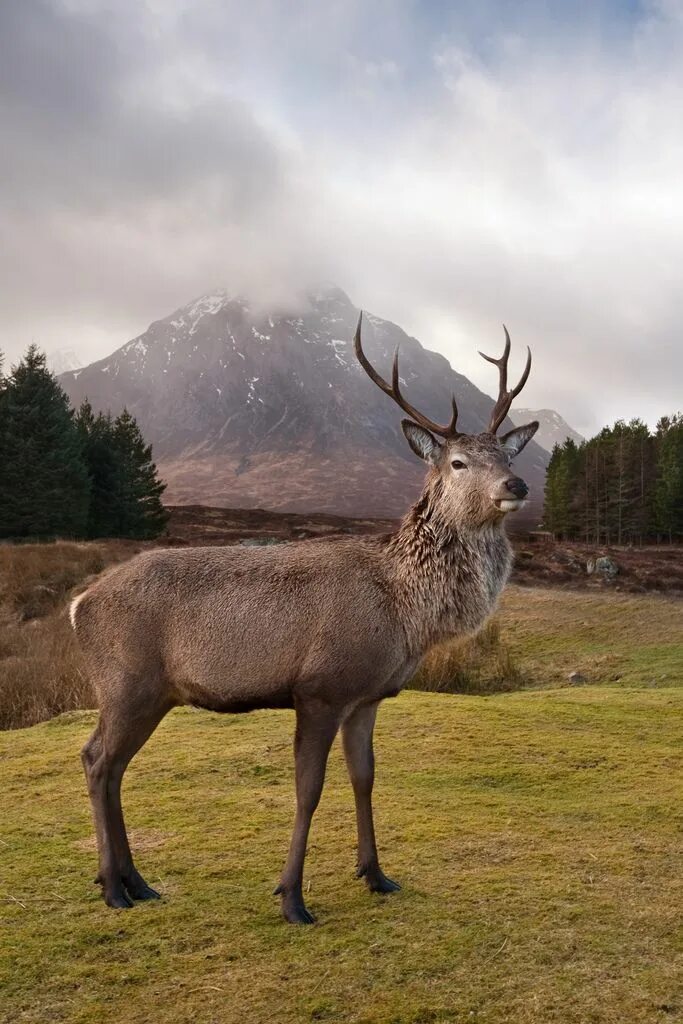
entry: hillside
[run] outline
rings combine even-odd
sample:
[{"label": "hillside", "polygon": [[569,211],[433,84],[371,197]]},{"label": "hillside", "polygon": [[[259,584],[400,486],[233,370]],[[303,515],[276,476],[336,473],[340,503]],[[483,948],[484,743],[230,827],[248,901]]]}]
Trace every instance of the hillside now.
[{"label": "hillside", "polygon": [[542,409],[536,410],[525,408],[512,409],[511,417],[516,426],[535,420],[539,422],[539,428],[535,436],[538,444],[547,452],[551,452],[556,444],[562,444],[570,437],[577,445],[586,440],[575,430],[555,411],[551,409]]},{"label": "hillside", "polygon": [[[208,294],[158,321],[107,358],[59,377],[74,405],[87,396],[95,408],[118,412],[125,404],[135,415],[155,452],[170,503],[257,507],[299,512],[320,511],[352,515],[398,516],[419,495],[425,469],[409,450],[400,430],[401,411],[369,381],[355,360],[352,341],[359,310],[340,288],[326,287],[311,292],[295,311],[259,310],[248,301],[222,291]],[[452,368],[444,357],[428,350],[394,323],[367,313],[363,340],[370,359],[388,375],[395,347],[400,345],[402,382],[413,403],[446,422],[450,417],[450,394],[454,392],[460,405],[462,430],[482,431],[488,422],[493,401]],[[539,518],[547,453],[533,441],[515,463],[531,489],[530,520]],[[502,348],[501,338],[492,338],[488,349]],[[496,372],[492,370],[491,389],[497,386]],[[523,345],[516,354],[522,365]]]},{"label": "hillside", "polygon": [[321,922],[315,929],[294,929],[281,923],[271,889],[286,849],[292,817],[291,714],[266,711],[234,718],[184,710],[170,714],[129,771],[123,793],[140,866],[163,895],[163,902],[117,913],[105,910],[93,881],[96,857],[78,751],[94,724],[93,712],[74,713],[24,731],[0,735],[3,781],[0,978],[2,1024],[43,1024],[48,1020],[82,1024],[246,1024],[334,1021],[343,1024],[510,1024],[656,1024],[676,1020],[680,1009],[680,966],[676,941],[678,906],[676,801],[681,691],[585,688],[485,698],[408,693],[382,707],[378,725],[377,825],[384,863],[404,889],[391,898],[371,897],[353,877],[354,831],[352,800],[337,746],[313,831],[306,876],[307,899]]}]

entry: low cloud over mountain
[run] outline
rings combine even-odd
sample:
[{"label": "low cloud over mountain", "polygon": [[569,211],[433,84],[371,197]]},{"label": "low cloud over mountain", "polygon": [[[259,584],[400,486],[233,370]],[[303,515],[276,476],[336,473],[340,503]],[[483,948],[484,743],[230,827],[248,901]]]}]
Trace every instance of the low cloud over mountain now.
[{"label": "low cloud over mountain", "polygon": [[[125,405],[137,416],[168,484],[167,501],[303,511],[314,509],[351,514],[400,515],[419,492],[425,467],[412,455],[400,431],[401,412],[371,383],[354,358],[352,339],[359,311],[342,290],[328,286],[312,291],[294,310],[260,310],[247,300],[221,291],[207,294],[160,320],[106,359],[61,376],[61,382],[75,404],[87,397],[96,408],[117,412]],[[452,368],[443,356],[427,350],[395,324],[369,313],[364,318],[364,345],[371,361],[388,375],[394,350],[400,344],[402,383],[412,402],[433,417],[448,422],[451,391],[458,400],[462,430],[476,432],[486,428],[493,400]],[[528,482],[537,508],[540,501],[547,454],[532,441],[516,464]]]}]

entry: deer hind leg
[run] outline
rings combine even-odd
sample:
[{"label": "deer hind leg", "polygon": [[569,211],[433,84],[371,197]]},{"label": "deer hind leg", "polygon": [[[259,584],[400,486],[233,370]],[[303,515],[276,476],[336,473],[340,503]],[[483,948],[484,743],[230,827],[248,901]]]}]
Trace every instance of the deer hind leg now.
[{"label": "deer hind leg", "polygon": [[315,920],[305,906],[302,888],[304,860],[311,821],[321,796],[329,751],[339,726],[339,712],[320,703],[296,707],[295,758],[296,796],[297,803],[294,827],[288,857],[275,893],[281,895],[282,914],[288,922],[296,924],[312,924]]},{"label": "deer hind leg", "polygon": [[129,704],[113,707],[104,704],[97,728],[83,749],[82,756],[94,817],[100,864],[96,881],[102,885],[105,902],[110,906],[120,909],[131,907],[136,899],[158,898],[158,894],[145,881],[134,866],[123,817],[120,792],[123,775],[131,759],[149,737],[171,706],[170,702],[152,701],[146,707],[138,700],[135,707]]},{"label": "deer hind leg", "polygon": [[372,793],[374,782],[374,765],[373,734],[378,704],[359,707],[346,719],[342,727],[343,748],[355,799],[358,835],[357,877],[363,877],[370,891],[388,893],[400,890],[400,885],[384,875],[379,864],[373,820]]},{"label": "deer hind leg", "polygon": [[114,883],[118,875],[117,860],[113,844],[107,806],[107,777],[106,762],[100,722],[81,752],[81,758],[86,776],[96,834],[99,860],[99,869],[95,882],[103,885],[104,897],[108,905],[118,908],[131,907],[132,903],[120,884]]}]

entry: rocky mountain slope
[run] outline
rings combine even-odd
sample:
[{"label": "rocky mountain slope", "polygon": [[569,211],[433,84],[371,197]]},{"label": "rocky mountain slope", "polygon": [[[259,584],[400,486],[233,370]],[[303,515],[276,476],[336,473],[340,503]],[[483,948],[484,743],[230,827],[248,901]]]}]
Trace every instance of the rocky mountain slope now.
[{"label": "rocky mountain slope", "polygon": [[[355,360],[352,339],[359,311],[339,288],[327,287],[313,291],[297,310],[262,312],[245,300],[222,291],[205,295],[156,323],[108,357],[59,379],[75,405],[87,396],[95,408],[118,412],[125,404],[138,419],[168,485],[166,500],[178,504],[194,503],[300,511],[318,510],[350,515],[400,515],[419,492],[425,469],[410,451],[400,431],[401,411],[370,382]],[[445,357],[427,350],[395,324],[369,313],[364,318],[364,346],[371,361],[388,376],[394,349],[400,344],[402,384],[411,401],[437,419],[449,420],[450,392],[457,394],[463,430],[482,431],[487,423],[493,400],[452,369]],[[531,515],[538,515],[548,454],[533,441],[516,463],[535,500]]]},{"label": "rocky mountain slope", "polygon": [[575,443],[580,444],[586,439],[571,427],[558,413],[550,409],[533,410],[524,408],[517,409],[513,408],[511,417],[516,426],[535,420],[539,421],[539,428],[535,436],[536,441],[546,452],[551,452],[556,443],[562,445],[567,438],[571,438]]}]

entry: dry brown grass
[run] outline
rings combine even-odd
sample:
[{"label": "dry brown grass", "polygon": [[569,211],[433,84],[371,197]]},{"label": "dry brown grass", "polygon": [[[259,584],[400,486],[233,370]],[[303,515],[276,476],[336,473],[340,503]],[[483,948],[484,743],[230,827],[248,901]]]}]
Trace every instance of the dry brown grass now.
[{"label": "dry brown grass", "polygon": [[90,685],[83,671],[68,617],[68,600],[81,586],[107,566],[130,556],[137,547],[123,542],[79,543],[59,542],[52,544],[0,545],[0,729],[25,727],[68,710],[92,706],[93,699]]},{"label": "dry brown grass", "polygon": [[93,706],[93,695],[87,679],[83,672],[73,635],[66,617],[62,615],[41,621],[36,619],[30,623],[31,630],[17,626],[8,626],[3,631],[3,656],[0,662],[0,729],[21,728],[49,718],[63,711]]},{"label": "dry brown grass", "polygon": [[497,619],[491,619],[475,637],[458,641],[450,641],[433,648],[423,660],[409,687],[420,691],[480,694],[503,692],[520,689],[528,682],[523,672],[515,662],[509,649],[502,640],[500,625]]}]

